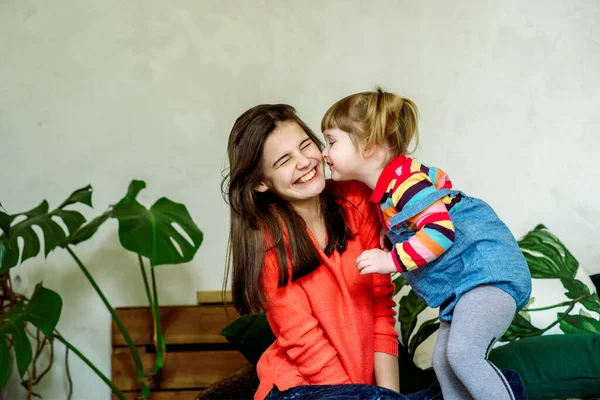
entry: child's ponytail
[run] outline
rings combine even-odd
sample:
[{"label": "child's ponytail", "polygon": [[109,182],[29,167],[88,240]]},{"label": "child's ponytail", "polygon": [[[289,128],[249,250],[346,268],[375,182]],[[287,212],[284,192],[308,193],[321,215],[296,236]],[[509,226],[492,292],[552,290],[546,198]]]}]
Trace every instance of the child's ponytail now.
[{"label": "child's ponytail", "polygon": [[406,154],[410,143],[417,132],[418,126],[418,110],[414,102],[393,93],[385,92],[378,86],[375,91],[370,93],[367,103],[364,125],[365,139],[367,147],[386,144],[391,147],[395,154]]}]

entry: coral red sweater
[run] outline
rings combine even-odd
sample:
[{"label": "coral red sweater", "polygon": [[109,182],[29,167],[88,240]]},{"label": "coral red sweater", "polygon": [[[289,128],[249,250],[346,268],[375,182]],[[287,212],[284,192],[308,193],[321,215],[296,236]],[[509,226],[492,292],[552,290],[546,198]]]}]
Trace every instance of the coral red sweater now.
[{"label": "coral red sweater", "polygon": [[332,183],[348,202],[342,202],[347,216],[349,227],[356,237],[348,242],[346,251],[341,255],[335,250],[328,258],[320,249],[312,233],[308,232],[320,253],[323,263],[308,275],[279,288],[277,259],[273,251],[267,254],[263,267],[263,283],[268,300],[266,316],[277,339],[264,353],[260,359],[257,368],[260,384],[254,398],[263,400],[275,384],[281,391],[301,385],[332,384],[373,384],[374,351],[398,356],[398,346],[392,298],[394,288],[389,275],[359,275],[355,261],[363,250],[378,247],[380,226],[376,208],[368,201],[370,193],[366,186],[352,182]]}]

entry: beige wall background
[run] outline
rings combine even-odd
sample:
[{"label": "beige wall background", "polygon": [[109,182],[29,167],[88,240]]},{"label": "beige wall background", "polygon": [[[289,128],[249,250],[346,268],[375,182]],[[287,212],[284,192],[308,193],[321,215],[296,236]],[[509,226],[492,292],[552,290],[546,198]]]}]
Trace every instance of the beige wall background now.
[{"label": "beige wall background", "polygon": [[[529,0],[387,1],[210,1],[106,0],[101,2],[6,0],[0,2],[0,201],[10,213],[35,207],[44,197],[55,207],[76,188],[93,184],[95,210],[81,209],[88,218],[96,215],[123,196],[131,179],[145,179],[148,186],[139,197],[148,206],[162,195],[185,204],[206,237],[194,261],[188,265],[160,267],[157,271],[162,304],[194,303],[196,290],[217,290],[222,285],[228,229],[228,211],[220,192],[221,172],[226,165],[226,139],[236,117],[256,103],[290,102],[317,132],[322,114],[334,101],[353,92],[371,89],[377,84],[415,100],[421,111],[421,147],[416,156],[425,162],[445,168],[456,187],[490,202],[517,237],[542,222],[561,238],[589,273],[600,273],[600,214],[598,207],[600,172],[600,3],[596,1]],[[83,276],[64,251],[54,251],[45,262],[40,256],[13,270],[28,294],[39,280],[62,295],[65,305],[58,329],[106,373],[110,373],[110,316]],[[76,250],[115,306],[144,305],[145,297],[135,257],[119,247],[114,222]],[[70,360],[75,388],[74,399],[109,399],[109,389],[73,355]],[[45,399],[66,399],[67,386],[61,349],[56,355],[55,368],[38,388]],[[9,399],[26,398],[16,380],[9,388]]]}]

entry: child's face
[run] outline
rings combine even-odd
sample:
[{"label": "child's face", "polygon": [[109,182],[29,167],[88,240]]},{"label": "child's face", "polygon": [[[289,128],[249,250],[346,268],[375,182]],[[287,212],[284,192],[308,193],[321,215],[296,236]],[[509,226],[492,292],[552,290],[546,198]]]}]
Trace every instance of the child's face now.
[{"label": "child's face", "polygon": [[337,129],[328,129],[323,132],[327,145],[323,152],[323,155],[331,171],[331,178],[336,181],[356,180],[360,180],[361,172],[363,164],[364,158],[361,150],[356,147],[347,132]]},{"label": "child's face", "polygon": [[260,192],[270,191],[276,194],[294,206],[303,202],[313,200],[325,189],[325,179],[322,155],[318,147],[310,138],[300,125],[295,122],[284,122],[266,138],[263,149],[262,164],[264,179],[255,189]]}]

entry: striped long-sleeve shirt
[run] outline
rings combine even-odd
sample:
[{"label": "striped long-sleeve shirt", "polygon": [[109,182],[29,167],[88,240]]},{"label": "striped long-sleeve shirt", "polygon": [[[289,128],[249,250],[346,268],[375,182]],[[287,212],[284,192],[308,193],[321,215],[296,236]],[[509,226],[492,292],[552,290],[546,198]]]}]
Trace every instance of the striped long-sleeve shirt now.
[{"label": "striped long-sleeve shirt", "polygon": [[[440,169],[426,166],[411,158],[401,155],[392,160],[384,169],[378,181],[372,196],[371,200],[380,204],[380,214],[384,226],[388,231],[392,229],[391,222],[393,217],[405,208],[416,204],[429,195],[440,189],[452,189],[452,184],[446,173]],[[454,243],[454,226],[448,211],[460,200],[460,196],[445,196],[422,210],[417,214],[406,220],[408,229],[415,230],[416,234],[406,241],[393,243],[392,256],[398,271],[402,272],[417,269],[437,259]]]}]

